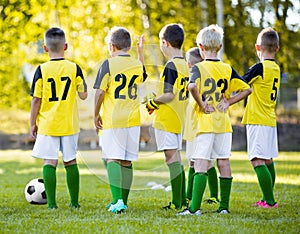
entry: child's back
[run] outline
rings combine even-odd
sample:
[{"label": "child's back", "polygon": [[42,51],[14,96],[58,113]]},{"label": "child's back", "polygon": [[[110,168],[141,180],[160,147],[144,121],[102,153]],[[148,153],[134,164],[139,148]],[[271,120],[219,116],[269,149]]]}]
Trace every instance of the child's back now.
[{"label": "child's back", "polygon": [[243,124],[258,124],[270,126],[276,126],[276,119],[275,108],[280,86],[280,69],[274,60],[265,60],[260,63],[255,65],[252,69],[247,72],[244,77],[249,83],[252,86],[253,92],[248,98],[247,106],[246,107],[244,117],[242,121]]},{"label": "child's back", "polygon": [[140,102],[137,91],[137,85],[143,81],[143,66],[140,61],[128,55],[119,55],[106,59],[102,65],[103,69],[99,70],[94,87],[99,87],[105,91],[103,106],[103,118],[104,128],[118,128],[134,126],[140,126],[140,112],[139,108]]}]

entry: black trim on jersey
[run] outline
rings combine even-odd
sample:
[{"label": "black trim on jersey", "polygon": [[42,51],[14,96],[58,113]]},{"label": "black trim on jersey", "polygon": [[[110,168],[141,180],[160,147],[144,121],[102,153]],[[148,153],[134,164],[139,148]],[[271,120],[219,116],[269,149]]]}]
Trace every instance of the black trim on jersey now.
[{"label": "black trim on jersey", "polygon": [[146,69],[144,65],[143,66],[143,82],[147,79],[148,75],[146,71]]},{"label": "black trim on jersey", "polygon": [[172,58],[174,59],[184,59],[184,57],[180,56],[176,57]]},{"label": "black trim on jersey", "polygon": [[249,70],[244,74],[243,79],[248,83],[254,78],[258,76],[261,76],[263,80],[263,65],[262,63],[258,63],[249,68]]},{"label": "black trim on jersey", "polygon": [[50,61],[54,61],[65,60],[65,58],[52,58],[54,59],[50,59]]},{"label": "black trim on jersey", "polygon": [[164,93],[174,92],[173,91],[173,87],[178,76],[178,73],[175,65],[173,61],[169,61],[166,65],[164,71],[163,70],[164,84]]},{"label": "black trim on jersey", "polygon": [[218,62],[221,60],[219,59],[205,59],[205,61],[209,61]]},{"label": "black trim on jersey", "polygon": [[[190,76],[189,83],[195,83],[197,78],[198,79],[201,78],[200,70],[199,70],[198,66],[194,65],[190,70]],[[231,67],[232,71],[230,79],[236,78],[241,80],[245,81],[235,70],[235,69]]]},{"label": "black trim on jersey", "polygon": [[83,74],[81,69],[77,63],[76,66],[76,77],[80,76],[82,78],[84,87],[84,92],[87,92],[87,87]]},{"label": "black trim on jersey", "polygon": [[245,82],[246,82],[243,77],[239,75],[237,71],[232,67],[231,66],[232,71],[231,78],[232,79],[236,78],[241,80]]},{"label": "black trim on jersey", "polygon": [[30,94],[32,96],[34,95],[35,85],[38,80],[38,79],[42,79],[41,66],[39,65],[35,72],[32,83]]},{"label": "black trim on jersey", "polygon": [[107,58],[102,64],[100,67],[100,68],[97,74],[95,82],[93,88],[95,89],[99,89],[101,83],[103,78],[104,78],[106,74],[109,74],[110,75],[109,67],[109,63]]},{"label": "black trim on jersey", "polygon": [[190,70],[190,74],[189,83],[195,83],[197,78],[201,78],[201,76],[198,66],[194,65],[193,65]]}]

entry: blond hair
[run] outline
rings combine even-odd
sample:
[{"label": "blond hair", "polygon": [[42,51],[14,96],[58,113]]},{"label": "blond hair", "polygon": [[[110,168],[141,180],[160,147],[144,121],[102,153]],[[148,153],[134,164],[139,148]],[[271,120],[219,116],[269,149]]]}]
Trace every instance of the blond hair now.
[{"label": "blond hair", "polygon": [[200,32],[198,33],[196,41],[198,45],[201,44],[204,48],[206,51],[217,52],[220,50],[222,44],[223,36],[224,33],[222,28],[217,25],[216,25],[213,24],[200,30]]}]

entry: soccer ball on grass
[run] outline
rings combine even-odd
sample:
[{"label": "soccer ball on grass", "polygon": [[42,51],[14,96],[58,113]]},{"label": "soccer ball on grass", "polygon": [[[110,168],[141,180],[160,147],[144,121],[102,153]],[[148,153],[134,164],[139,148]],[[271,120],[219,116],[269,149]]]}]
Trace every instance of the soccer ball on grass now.
[{"label": "soccer ball on grass", "polygon": [[43,179],[37,178],[32,180],[26,185],[25,190],[25,192],[24,190],[26,200],[31,204],[47,204],[46,191],[45,193],[44,183]]}]

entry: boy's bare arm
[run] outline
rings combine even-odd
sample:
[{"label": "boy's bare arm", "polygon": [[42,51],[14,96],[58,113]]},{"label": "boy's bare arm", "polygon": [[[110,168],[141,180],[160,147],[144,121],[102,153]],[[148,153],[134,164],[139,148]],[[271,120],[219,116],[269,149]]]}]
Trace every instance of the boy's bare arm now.
[{"label": "boy's bare arm", "polygon": [[144,66],[144,35],[142,35],[138,37],[137,49],[138,51],[138,58],[140,62],[141,60],[141,62]]},{"label": "boy's bare arm", "polygon": [[202,111],[207,114],[211,113],[215,111],[213,107],[207,104],[207,103],[210,98],[210,96],[208,96],[206,100],[203,102],[201,98],[197,87],[195,83],[191,83],[188,85],[188,89],[192,95],[196,102],[199,106]]},{"label": "boy's bare arm", "polygon": [[220,111],[225,112],[229,107],[229,106],[234,104],[245,98],[252,93],[252,89],[250,87],[249,89],[242,91],[238,92],[237,94],[233,96],[228,99],[227,100],[225,96],[223,93],[222,100],[218,105],[217,108]]},{"label": "boy's bare arm", "polygon": [[168,103],[172,101],[175,97],[175,96],[172,92],[168,92],[163,94],[158,97],[155,97],[156,96],[153,92],[154,97],[148,99],[146,96],[146,100],[142,103],[146,104],[146,108],[148,112],[150,115],[152,114],[154,110],[159,109],[159,105],[162,104]]},{"label": "boy's bare arm", "polygon": [[102,129],[102,119],[100,115],[100,111],[102,103],[103,103],[105,92],[101,89],[97,89],[95,94],[95,98],[94,115],[94,122],[96,129]]},{"label": "boy's bare arm", "polygon": [[38,114],[40,109],[42,98],[32,97],[31,105],[30,120],[30,135],[34,138],[36,138],[37,134],[37,129],[38,131],[37,125],[36,123]]},{"label": "boy's bare arm", "polygon": [[175,95],[171,92],[167,92],[169,93],[165,93],[158,97],[154,98],[154,102],[157,104],[162,104],[171,102],[175,97]]}]

